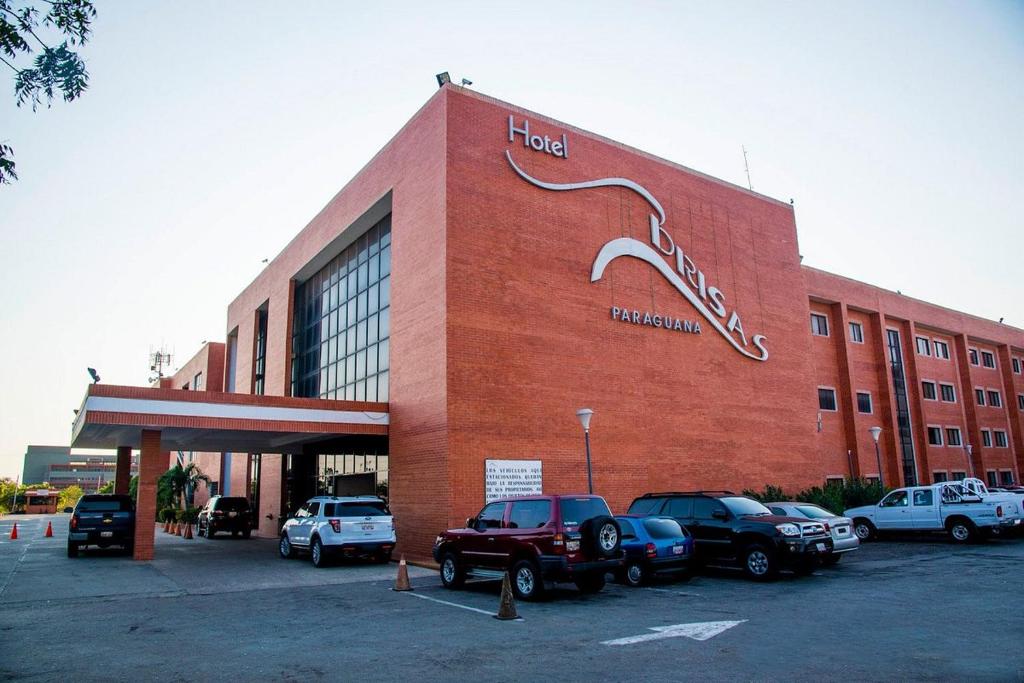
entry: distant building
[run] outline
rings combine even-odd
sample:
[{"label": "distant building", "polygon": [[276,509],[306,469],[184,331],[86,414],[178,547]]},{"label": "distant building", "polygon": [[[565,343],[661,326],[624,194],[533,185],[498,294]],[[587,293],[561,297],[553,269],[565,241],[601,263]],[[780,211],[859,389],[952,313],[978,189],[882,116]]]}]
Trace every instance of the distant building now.
[{"label": "distant building", "polygon": [[[29,445],[26,450],[23,467],[22,482],[29,484],[48,482],[53,490],[61,490],[73,485],[79,485],[86,493],[93,492],[115,478],[116,454],[73,453],[71,447],[55,446]],[[131,469],[132,475],[137,474],[137,456],[133,455]]]}]

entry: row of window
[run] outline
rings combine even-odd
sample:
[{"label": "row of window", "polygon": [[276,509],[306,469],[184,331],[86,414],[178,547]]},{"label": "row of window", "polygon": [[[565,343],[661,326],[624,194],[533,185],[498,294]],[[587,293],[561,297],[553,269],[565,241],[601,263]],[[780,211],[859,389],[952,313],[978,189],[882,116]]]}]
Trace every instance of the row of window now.
[{"label": "row of window", "polygon": [[[939,447],[943,446],[958,447],[963,445],[961,431],[959,427],[946,427],[944,431],[941,426],[933,426],[929,425],[927,428],[928,442],[929,446],[935,446]],[[943,434],[945,430],[945,442],[943,439]]]},{"label": "row of window", "polygon": [[[938,383],[938,390],[941,394],[941,400],[945,402],[956,403],[956,395],[954,385],[946,383]],[[922,389],[922,394],[924,399],[934,401],[939,400],[935,382],[928,380],[921,381]]]},{"label": "row of window", "polygon": [[[917,335],[916,340],[917,354],[947,360],[951,358],[948,342]],[[992,352],[984,351],[972,347],[968,349],[970,363],[975,366],[981,366],[992,369],[997,367],[995,356]],[[810,318],[812,335],[829,337],[829,321],[827,315],[819,313],[812,313]],[[849,325],[849,339],[855,343],[864,343],[864,336],[863,327],[860,323],[851,321]],[[1018,374],[1024,373],[1024,360],[1018,357],[1012,357],[1013,373]]]},{"label": "row of window", "polygon": [[977,406],[986,406],[986,395],[987,397],[987,405],[991,407],[1002,408],[1001,394],[998,390],[987,390],[980,388],[975,388]]}]

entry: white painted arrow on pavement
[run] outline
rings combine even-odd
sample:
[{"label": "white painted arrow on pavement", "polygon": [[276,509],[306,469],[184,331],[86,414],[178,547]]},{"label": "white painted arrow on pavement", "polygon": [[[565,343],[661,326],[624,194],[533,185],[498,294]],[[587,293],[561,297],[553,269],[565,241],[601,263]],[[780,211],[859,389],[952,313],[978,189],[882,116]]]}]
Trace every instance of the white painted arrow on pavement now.
[{"label": "white painted arrow on pavement", "polygon": [[649,628],[653,633],[640,635],[605,641],[601,643],[607,645],[625,645],[668,638],[681,637],[687,637],[699,641],[705,641],[733,627],[745,622],[745,620],[737,621],[719,621],[682,624]]}]

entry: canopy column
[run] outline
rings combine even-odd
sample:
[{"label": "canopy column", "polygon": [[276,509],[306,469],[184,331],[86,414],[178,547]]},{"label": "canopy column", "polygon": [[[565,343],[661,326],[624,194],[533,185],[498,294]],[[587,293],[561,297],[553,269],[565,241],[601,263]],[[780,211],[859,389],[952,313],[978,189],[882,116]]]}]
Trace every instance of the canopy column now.
[{"label": "canopy column", "polygon": [[154,555],[157,491],[158,478],[166,469],[166,452],[161,449],[161,430],[143,429],[141,433],[141,446],[139,458],[134,550],[134,560],[152,560]]},{"label": "canopy column", "polygon": [[115,471],[114,494],[128,495],[129,491],[130,476],[132,449],[130,446],[119,446],[117,449],[117,455]]}]

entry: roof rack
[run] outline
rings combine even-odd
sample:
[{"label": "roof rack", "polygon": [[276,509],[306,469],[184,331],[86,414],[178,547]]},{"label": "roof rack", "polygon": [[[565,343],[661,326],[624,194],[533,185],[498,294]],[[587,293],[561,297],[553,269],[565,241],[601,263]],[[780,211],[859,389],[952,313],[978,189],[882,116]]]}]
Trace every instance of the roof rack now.
[{"label": "roof rack", "polygon": [[647,493],[642,495],[641,498],[646,498],[677,495],[706,495],[710,494],[733,495],[738,495],[733,492],[728,490],[698,490],[696,491],[674,491]]}]

